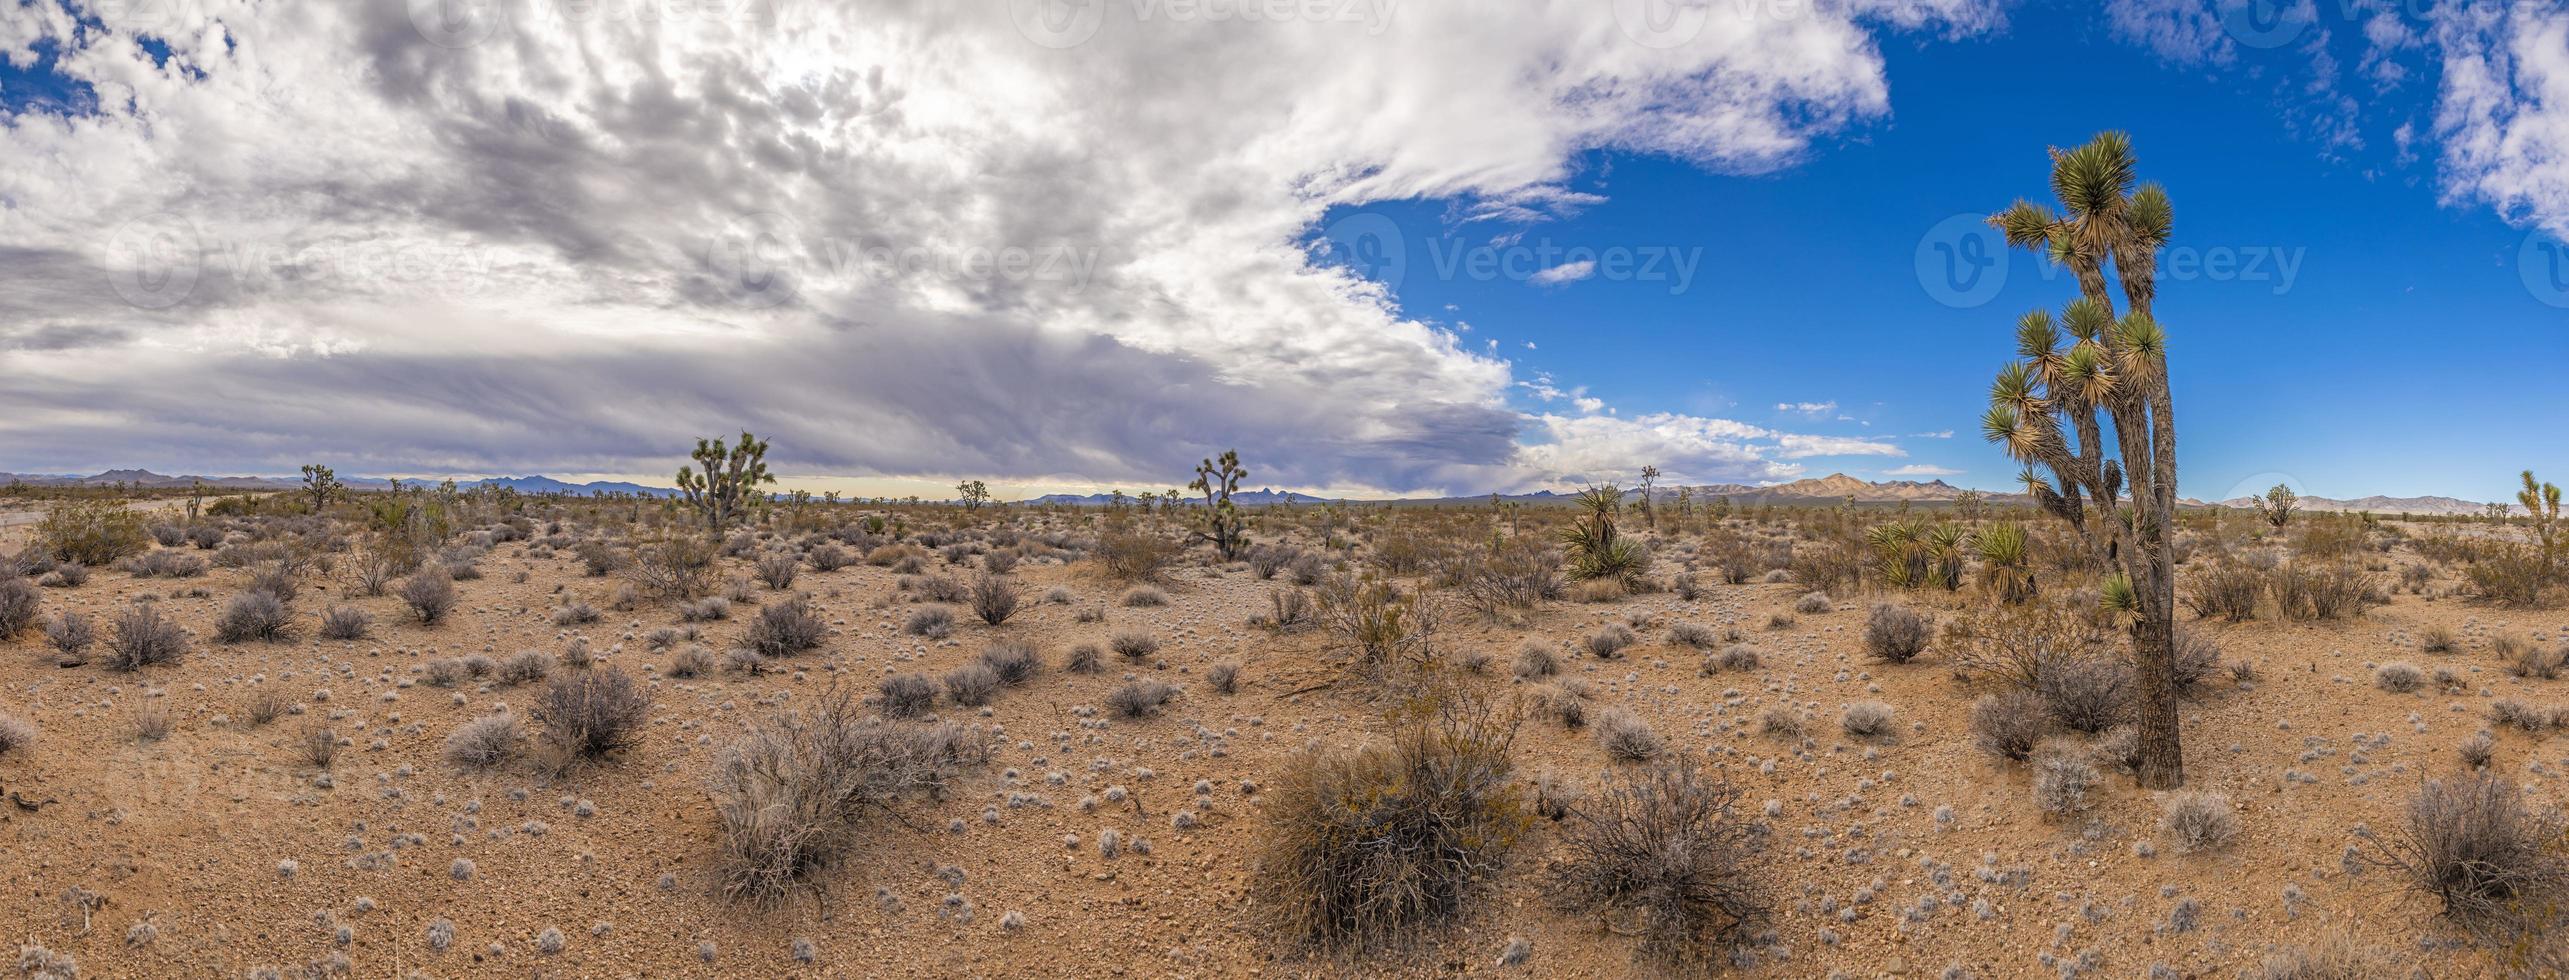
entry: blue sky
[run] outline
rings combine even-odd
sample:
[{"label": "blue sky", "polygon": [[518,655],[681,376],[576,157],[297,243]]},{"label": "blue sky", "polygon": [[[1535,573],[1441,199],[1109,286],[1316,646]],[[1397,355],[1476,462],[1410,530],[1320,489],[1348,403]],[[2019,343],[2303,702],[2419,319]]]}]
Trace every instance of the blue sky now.
[{"label": "blue sky", "polygon": [[790,486],[933,496],[978,478],[1002,496],[1182,486],[1197,460],[1239,449],[1257,485],[1352,497],[1568,489],[1659,465],[1669,481],[1770,483],[1837,472],[2008,489],[2014,469],[1974,429],[2018,315],[2067,301],[2069,285],[2031,255],[2004,253],[1974,218],[2046,191],[2046,149],[2122,128],[2178,208],[2158,312],[2171,333],[2185,494],[2216,499],[2286,481],[2311,494],[2506,497],[2519,468],[2567,475],[2569,251],[2532,234],[2569,235],[2569,0],[2495,4],[2378,0],[1521,0],[1495,3],[1102,0],[388,3],[0,1],[0,472],[290,473],[312,461],[351,475],[604,477],[664,483],[698,436],[757,431]]},{"label": "blue sky", "polygon": [[[2158,315],[2171,330],[2185,492],[2204,498],[2287,479],[2311,493],[2504,497],[2518,469],[2569,470],[2569,442],[2558,422],[2569,409],[2569,313],[2529,292],[2516,262],[2529,230],[2476,203],[2445,203],[2433,159],[2405,159],[2393,136],[2403,122],[2426,128],[2435,110],[2431,78],[2361,100],[2360,146],[2335,145],[2294,121],[2316,111],[2306,50],[2247,51],[2225,69],[2173,64],[2068,4],[2017,6],[2005,31],[1957,43],[1885,43],[1892,116],[1825,141],[1797,163],[1763,175],[1722,175],[1666,158],[1605,151],[1584,154],[1574,186],[1606,199],[1574,216],[1528,224],[1462,220],[1436,200],[1340,209],[1396,220],[1410,248],[1397,293],[1409,313],[1469,325],[1472,342],[1492,340],[1524,370],[1574,380],[1624,414],[1678,410],[1871,438],[1951,431],[1952,439],[1900,438],[1906,457],[1822,461],[1876,479],[1904,468],[1959,484],[2008,488],[2016,468],[1974,430],[1990,373],[2011,355],[2013,319],[2030,308],[2064,304],[2070,286],[2030,253],[2010,254],[2004,290],[1973,307],[1947,305],[1920,285],[1915,259],[1920,240],[1953,214],[1994,212],[2021,195],[2049,204],[2045,151],[2114,127],[2132,133],[2146,178],[2167,184],[2177,204],[2176,251],[2235,256],[2235,274],[2203,273],[2163,283]],[[1693,282],[1589,279],[1555,286],[1438,272],[1436,259],[1513,233],[1522,245],[1702,253]],[[1775,405],[1836,402],[1821,424]],[[2040,80],[2083,76],[2107,82],[2072,92]]]}]

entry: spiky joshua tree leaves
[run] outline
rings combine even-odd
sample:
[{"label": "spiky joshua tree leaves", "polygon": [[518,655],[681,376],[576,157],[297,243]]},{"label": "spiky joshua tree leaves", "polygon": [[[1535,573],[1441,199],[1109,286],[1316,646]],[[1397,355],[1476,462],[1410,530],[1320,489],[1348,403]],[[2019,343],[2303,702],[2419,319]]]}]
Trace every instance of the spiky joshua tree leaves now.
[{"label": "spiky joshua tree leaves", "polygon": [[1602,487],[1590,487],[1577,495],[1576,502],[1582,513],[1560,532],[1570,561],[1570,575],[1581,580],[1613,578],[1629,586],[1647,569],[1649,558],[1637,542],[1619,535],[1617,523],[1622,506],[1622,494],[1618,488],[1610,484]]},{"label": "spiky joshua tree leaves", "polygon": [[675,480],[689,506],[704,517],[708,530],[716,532],[745,516],[758,486],[776,481],[763,462],[769,444],[744,431],[737,445],[727,446],[722,439],[701,439],[692,455],[697,467],[682,467]]},{"label": "spiky joshua tree leaves", "polygon": [[[2084,543],[2117,570],[2105,599],[2130,617],[2138,682],[2139,785],[2152,789],[2175,788],[2184,782],[2173,649],[2174,576],[2170,550],[2177,495],[2176,433],[2167,374],[2167,337],[2152,315],[2155,262],[2173,227],[2172,205],[2164,189],[2153,183],[2134,189],[2136,164],[2128,135],[2109,131],[2072,150],[2053,149],[2050,183],[2063,211],[2022,200],[1989,219],[2012,246],[2040,251],[2073,273],[2081,294],[2058,317],[2039,309],[2017,324],[2017,359],[1999,372],[1983,424],[1985,436],[2026,466],[2022,478],[2044,509],[2070,524]],[[2118,317],[2112,287],[2119,285],[2125,311]]]},{"label": "spiky joshua tree leaves", "polygon": [[[1244,519],[1231,497],[1248,473],[1240,464],[1236,449],[1222,454],[1219,460],[1205,459],[1196,470],[1196,478],[1187,487],[1204,495],[1206,505],[1205,528],[1196,535],[1212,542],[1225,561],[1237,559],[1245,552],[1247,544]],[[1178,498],[1171,490],[1168,503],[1173,506]]]}]

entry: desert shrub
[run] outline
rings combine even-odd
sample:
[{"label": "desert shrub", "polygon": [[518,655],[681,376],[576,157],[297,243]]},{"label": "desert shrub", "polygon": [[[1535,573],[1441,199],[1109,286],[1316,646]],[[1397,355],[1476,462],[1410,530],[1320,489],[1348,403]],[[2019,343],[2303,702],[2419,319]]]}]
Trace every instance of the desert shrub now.
[{"label": "desert shrub", "polygon": [[1309,592],[1300,588],[1269,590],[1270,610],[1268,618],[1269,624],[1280,630],[1289,630],[1311,623],[1315,613],[1315,605]]},{"label": "desert shrub", "polygon": [[263,726],[271,723],[288,712],[290,706],[287,698],[272,689],[262,688],[245,698],[242,707],[242,716],[254,726]]},{"label": "desert shrub", "polygon": [[1757,723],[1759,733],[1766,736],[1787,739],[1800,739],[1805,732],[1801,716],[1792,709],[1780,705],[1771,707],[1760,714]]},{"label": "desert shrub", "polygon": [[35,624],[41,605],[41,596],[38,588],[22,577],[12,574],[0,574],[0,640],[10,639]]},{"label": "desert shrub", "polygon": [[39,731],[33,724],[13,715],[0,714],[0,757],[13,753],[23,753],[31,750],[39,735]]},{"label": "desert shrub", "polygon": [[1708,659],[1723,670],[1755,670],[1762,665],[1762,655],[1757,648],[1744,644],[1735,644],[1725,648],[1719,655]]},{"label": "desert shrub", "polygon": [[1562,837],[1564,856],[1549,867],[1546,881],[1554,904],[1562,910],[1628,916],[1639,935],[1636,958],[1663,967],[1712,963],[1766,917],[1767,905],[1748,868],[1754,828],[1733,813],[1738,792],[1727,783],[1706,779],[1689,759],[1673,758],[1614,779],[1600,791],[1569,806]]},{"label": "desert shrub", "polygon": [[1678,623],[1669,627],[1667,637],[1670,643],[1700,650],[1709,650],[1718,644],[1718,636],[1713,630],[1695,623]]},{"label": "desert shrub", "polygon": [[2563,665],[2563,656],[2539,645],[2525,645],[2519,649],[2516,656],[2504,662],[2506,672],[2520,678],[2548,680],[2559,678]]},{"label": "desert shrub", "polygon": [[640,546],[626,572],[631,581],[647,594],[661,601],[686,602],[712,592],[716,555],[716,545],[702,536],[684,533]]},{"label": "desert shrub", "polygon": [[2089,807],[2088,794],[2098,780],[2098,774],[2089,762],[2070,752],[2048,752],[2038,760],[2033,792],[2035,803],[2048,817],[2057,818],[2071,816]]},{"label": "desert shrub", "polygon": [[1424,593],[1402,591],[1389,582],[1341,576],[1328,582],[1319,593],[1320,617],[1340,644],[1355,654],[1359,668],[1373,670],[1397,664],[1424,665],[1432,656],[1430,641],[1436,627],[1434,608]]},{"label": "desert shrub", "polygon": [[2063,727],[2091,735],[2120,723],[2129,711],[2132,674],[2130,667],[2101,656],[2060,657],[2045,662],[2037,673],[2032,690],[2041,697],[2053,719]]},{"label": "desert shrub", "polygon": [[1126,718],[1140,718],[1155,713],[1177,695],[1179,689],[1165,682],[1149,677],[1129,682],[1107,695],[1106,704],[1119,715]]},{"label": "desert shrub", "polygon": [[161,613],[156,604],[142,602],[129,605],[112,620],[112,636],[109,642],[109,666],[119,670],[132,671],[148,666],[178,663],[184,657],[188,641],[188,635],[177,623]]},{"label": "desert shrub", "polygon": [[672,677],[685,678],[694,678],[712,673],[715,668],[714,654],[710,649],[697,643],[680,650],[673,655],[666,672]]},{"label": "desert shrub", "polygon": [[[2422,627],[2418,633],[2418,645],[2423,652],[2436,653],[2449,653],[2457,649],[2458,642],[2452,630],[2439,624]],[[2513,651],[2506,648],[2511,643],[2499,642],[2493,644],[2492,650],[2500,659],[2504,659]],[[2513,636],[2501,637],[2501,641],[2513,641]]]},{"label": "desert shrub", "polygon": [[422,625],[435,625],[448,615],[456,603],[456,595],[448,572],[441,565],[427,565],[412,574],[401,588],[401,597]]},{"label": "desert shrub", "polygon": [[1158,589],[1147,586],[1138,586],[1126,592],[1119,603],[1126,608],[1154,608],[1167,606],[1169,601],[1165,593]]},{"label": "desert shrub", "polygon": [[896,718],[911,718],[926,714],[933,709],[938,693],[938,684],[926,676],[918,674],[906,674],[886,678],[878,685],[878,701],[885,716]]},{"label": "desert shrub", "polygon": [[2559,576],[2558,561],[2534,544],[2501,543],[2474,550],[2463,574],[2470,593],[2500,604],[2524,607],[2541,606],[2550,583]]},{"label": "desert shrub", "polygon": [[904,580],[905,587],[917,593],[923,601],[960,604],[970,602],[971,589],[959,579],[941,575],[929,575]]},{"label": "desert shrub", "polygon": [[240,593],[226,603],[215,624],[216,637],[220,642],[235,643],[253,639],[271,642],[281,642],[291,638],[292,618],[284,603],[273,593],[261,590]]},{"label": "desert shrub", "polygon": [[731,613],[731,600],[722,596],[709,596],[698,600],[682,601],[676,606],[682,621],[691,623],[729,620]]},{"label": "desert shrub", "polygon": [[1008,686],[1020,686],[1031,681],[1041,672],[1042,663],[1035,649],[1030,645],[1022,643],[1001,643],[988,647],[980,654],[979,661],[992,669],[1001,683]]},{"label": "desert shrub", "polygon": [[141,514],[114,500],[98,499],[58,502],[36,528],[36,537],[44,553],[57,560],[102,567],[151,548],[152,540]]},{"label": "desert shrub", "polygon": [[724,753],[709,781],[716,810],[719,883],[726,897],[767,904],[786,897],[811,874],[838,861],[873,828],[873,817],[892,817],[892,806],[911,796],[939,794],[957,771],[987,754],[959,726],[904,726],[865,717],[849,694],[835,687],[809,711],[779,712],[764,719]]},{"label": "desert shrub", "polygon": [[1232,661],[1224,661],[1215,664],[1208,668],[1206,674],[1206,683],[1216,691],[1223,694],[1236,693],[1241,667],[1239,663]]},{"label": "desert shrub", "polygon": [[805,560],[817,571],[825,573],[832,572],[848,567],[856,562],[856,557],[846,550],[834,544],[825,543],[812,548],[805,556]]},{"label": "desert shrub", "polygon": [[2465,765],[2473,769],[2485,769],[2494,757],[2495,740],[2490,732],[2484,730],[2475,733],[2457,746],[2457,753]]},{"label": "desert shrub", "polygon": [[2366,855],[2371,864],[2392,870],[2414,890],[2439,902],[2442,913],[2493,946],[2520,950],[2551,945],[2539,932],[2553,928],[2562,901],[2569,896],[2569,859],[2557,848],[2564,828],[2557,813],[2532,809],[2513,780],[2482,772],[2426,781],[2407,804],[2401,825],[2375,837],[2376,853]]},{"label": "desert shrub", "polygon": [[1133,582],[1158,581],[1178,552],[1175,546],[1159,536],[1127,527],[1110,529],[1100,535],[1092,555],[1109,577],[1122,581]]},{"label": "desert shrub", "polygon": [[1258,545],[1250,549],[1244,557],[1253,574],[1260,580],[1271,580],[1300,553],[1295,549],[1280,545]]},{"label": "desert shrub", "polygon": [[1794,608],[1797,612],[1808,615],[1829,613],[1835,607],[1828,593],[1815,591],[1804,595],[1796,601]]},{"label": "desert shrub", "polygon": [[769,555],[759,560],[754,567],[755,576],[770,589],[780,591],[790,588],[800,571],[800,564],[792,555]]},{"label": "desert shrub", "polygon": [[2223,652],[2217,642],[2207,635],[2191,628],[2178,627],[2172,635],[2172,677],[2180,693],[2191,693],[2220,670]]},{"label": "desert shrub", "polygon": [[499,765],[513,758],[519,753],[524,741],[523,733],[515,715],[503,712],[484,716],[465,723],[450,734],[444,746],[444,756],[452,764],[465,769],[480,769]]},{"label": "desert shrub", "polygon": [[85,664],[87,652],[96,641],[96,630],[89,619],[77,613],[64,612],[55,616],[48,625],[45,635],[47,643],[54,648],[58,655],[57,663],[63,666],[79,666]]},{"label": "desert shrub", "polygon": [[2039,695],[2019,688],[1982,696],[1975,703],[1970,717],[1975,746],[2012,762],[2025,760],[2053,730],[2052,716],[2048,706]]},{"label": "desert shrub", "polygon": [[999,674],[986,664],[975,662],[957,667],[946,674],[944,680],[947,697],[955,704],[967,707],[978,707],[988,704],[1001,686]]},{"label": "desert shrub", "polygon": [[639,736],[651,706],[651,695],[621,670],[607,669],[572,673],[554,678],[537,699],[529,714],[545,725],[545,739],[567,758],[596,759],[628,745]]},{"label": "desert shrub", "polygon": [[1593,729],[1598,745],[1612,758],[1623,761],[1641,762],[1657,757],[1665,748],[1664,740],[1642,719],[1630,711],[1620,707],[1611,707],[1598,714]]},{"label": "desert shrub", "polygon": [[1531,699],[1532,708],[1538,716],[1557,722],[1565,728],[1576,729],[1587,725],[1590,713],[1586,688],[1573,678],[1560,683],[1537,688]]},{"label": "desert shrub", "polygon": [[498,666],[495,678],[500,684],[513,686],[531,683],[543,679],[551,674],[555,661],[552,655],[538,650],[524,650],[501,662]]},{"label": "desert shrub", "polygon": [[2220,618],[2233,622],[2242,622],[2254,619],[2259,601],[2266,588],[2266,576],[2254,567],[2240,563],[2224,562],[2200,574],[2191,589],[2184,594],[2182,601],[2200,618]]},{"label": "desert shrub", "polygon": [[2229,799],[2220,793],[2186,791],[2170,794],[2163,803],[2161,826],[2180,854],[2225,848],[2238,834],[2238,822]]},{"label": "desert shrub", "polygon": [[2502,699],[2492,703],[2489,716],[2494,723],[2538,735],[2552,728],[2562,716],[2560,709],[2529,706],[2514,699]]},{"label": "desert shrub", "polygon": [[1548,647],[1530,643],[1520,649],[1514,664],[1514,675],[1521,680],[1553,676],[1559,672],[1559,659]]},{"label": "desert shrub", "polygon": [[1126,632],[1113,635],[1109,640],[1109,648],[1127,661],[1138,662],[1148,658],[1159,650],[1160,644],[1156,638],[1146,633]]},{"label": "desert shrub", "polygon": [[1498,871],[1531,819],[1509,755],[1516,720],[1467,695],[1454,695],[1396,716],[1387,741],[1360,749],[1316,753],[1287,769],[1268,797],[1254,862],[1256,905],[1290,944],[1309,949],[1354,952],[1387,946],[1450,918]]},{"label": "desert shrub", "polygon": [[295,743],[298,755],[306,762],[318,768],[329,769],[341,748],[339,737],[333,729],[317,725],[304,730]]},{"label": "desert shrub", "polygon": [[2283,615],[2292,620],[2331,620],[2361,615],[2365,607],[2380,591],[2378,585],[2357,566],[2351,563],[2297,562],[2278,567],[2273,573],[2273,591]]},{"label": "desert shrub", "polygon": [[747,647],[766,657],[781,658],[821,647],[827,634],[827,625],[814,610],[808,596],[799,594],[788,599],[762,607],[751,622],[745,640]]},{"label": "desert shrub", "polygon": [[192,578],[204,575],[209,566],[204,558],[179,552],[165,551],[153,551],[129,559],[120,566],[136,578]]},{"label": "desert shrub", "polygon": [[2380,689],[2394,693],[2409,693],[2415,691],[2425,683],[2425,676],[2419,668],[2411,664],[2394,662],[2382,665],[2375,672],[2375,683]]},{"label": "desert shrub", "polygon": [[1073,646],[1066,658],[1065,668],[1075,673],[1094,674],[1103,670],[1102,656],[1103,651],[1095,644],[1082,643]]},{"label": "desert shrub", "polygon": [[361,609],[347,606],[333,606],[323,613],[319,634],[322,638],[343,641],[364,639],[370,632],[372,624],[371,616]]},{"label": "desert shrub", "polygon": [[1624,649],[1638,640],[1632,630],[1619,623],[1610,623],[1602,629],[1586,638],[1583,645],[1586,652],[1597,659],[1608,660],[1617,658]]},{"label": "desert shrub", "polygon": [[57,588],[76,588],[87,583],[90,577],[90,567],[75,561],[59,563],[55,568],[41,576],[37,581],[38,586]]},{"label": "desert shrub", "polygon": [[1489,550],[1468,550],[1459,554],[1444,572],[1466,606],[1489,618],[1500,618],[1513,610],[1531,609],[1545,601],[1560,599],[1566,590],[1556,554],[1528,545],[1512,545]]},{"label": "desert shrub", "polygon": [[423,665],[424,680],[431,686],[443,688],[451,688],[460,685],[471,676],[461,659],[453,658],[443,658],[430,661]]},{"label": "desert shrub", "polygon": [[1019,593],[1006,577],[986,572],[976,578],[971,588],[970,605],[976,615],[987,625],[996,626],[1003,624],[1017,612],[1021,601]]},{"label": "desert shrub", "polygon": [[1861,701],[1847,705],[1841,715],[1840,724],[1843,731],[1856,738],[1870,740],[1886,738],[1895,732],[1895,712],[1888,704],[1878,701]]},{"label": "desert shrub", "polygon": [[573,601],[552,610],[551,619],[556,626],[569,626],[596,623],[602,616],[593,605],[584,601]]},{"label": "desert shrub", "polygon": [[1932,623],[1926,616],[1906,607],[1885,603],[1873,605],[1868,617],[1863,638],[1868,654],[1878,661],[1895,664],[1907,664],[1926,648],[1932,634]]},{"label": "desert shrub", "polygon": [[903,629],[906,634],[934,639],[942,639],[951,634],[953,626],[953,615],[951,611],[942,607],[931,606],[914,611],[906,620]]}]

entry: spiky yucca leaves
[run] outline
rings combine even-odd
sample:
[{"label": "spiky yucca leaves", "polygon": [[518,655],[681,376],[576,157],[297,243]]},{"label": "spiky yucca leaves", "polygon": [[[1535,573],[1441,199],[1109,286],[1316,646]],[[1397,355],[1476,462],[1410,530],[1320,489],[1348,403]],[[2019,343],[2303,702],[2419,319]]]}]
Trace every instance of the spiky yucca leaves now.
[{"label": "spiky yucca leaves", "polygon": [[1951,590],[1959,589],[1970,534],[1962,526],[1946,522],[1932,524],[1916,517],[1903,517],[1867,529],[1867,543],[1873,553],[1875,572],[1886,584],[1900,588],[1923,588],[1932,585]]},{"label": "spiky yucca leaves", "polygon": [[[2151,184],[2134,189],[2136,165],[2128,136],[2109,131],[2074,149],[2053,149],[2050,185],[2062,211],[2022,200],[1988,220],[2012,246],[2039,251],[2072,271],[2080,290],[2058,319],[2038,310],[2017,322],[2017,361],[2001,370],[1991,387],[1983,434],[2025,465],[2023,479],[2043,510],[2067,521],[2094,555],[2121,572],[2119,600],[2130,614],[2139,679],[2140,784],[2154,790],[2183,784],[2174,674],[2172,524],[2176,509],[2175,428],[2166,366],[2167,336],[2152,314],[2156,253],[2170,238],[2174,211],[2163,189]],[[2108,269],[2119,280],[2126,311],[2118,316]]]},{"label": "spiky yucca leaves", "polygon": [[[2531,470],[2522,472],[2523,489],[2517,495],[2518,501],[2527,511],[2540,547],[2544,569],[2543,582],[2562,573],[2562,565],[2569,565],[2569,540],[2564,540],[2558,533],[2562,496],[2561,490],[2557,485],[2537,482]],[[2537,592],[2543,583],[2536,583]]]},{"label": "spiky yucca leaves", "polygon": [[1591,487],[1578,494],[1576,501],[1582,513],[1560,532],[1570,561],[1570,575],[1581,580],[1613,578],[1630,586],[1647,569],[1650,559],[1639,543],[1619,536],[1616,523],[1622,506],[1620,489],[1611,484],[1601,487]]},{"label": "spiky yucca leaves", "polygon": [[1984,565],[1983,582],[2007,605],[2021,604],[2035,596],[2036,586],[2032,567],[2028,535],[2023,524],[2003,522],[1982,530],[1976,537],[1977,548]]}]

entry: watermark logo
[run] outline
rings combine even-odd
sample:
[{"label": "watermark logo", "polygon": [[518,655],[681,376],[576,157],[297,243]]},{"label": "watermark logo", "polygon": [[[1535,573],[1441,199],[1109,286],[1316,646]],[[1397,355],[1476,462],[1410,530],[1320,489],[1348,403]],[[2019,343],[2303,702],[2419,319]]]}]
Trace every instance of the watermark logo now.
[{"label": "watermark logo", "polygon": [[2221,20],[2224,31],[2240,44],[2252,48],[2269,50],[2289,45],[2301,37],[2316,20],[2316,12],[2311,0],[2220,0]]},{"label": "watermark logo", "polygon": [[428,43],[447,48],[464,48],[479,44],[496,34],[506,19],[496,0],[408,0],[408,13],[415,31]]},{"label": "watermark logo", "polygon": [[1703,257],[1701,246],[1651,245],[1564,245],[1545,239],[1528,242],[1513,237],[1499,241],[1468,245],[1456,239],[1431,239],[1427,245],[1435,275],[1442,281],[1506,281],[1555,288],[1590,280],[1615,283],[1661,283],[1670,296],[1688,292]]},{"label": "watermark logo", "polygon": [[1391,218],[1374,212],[1357,212],[1340,218],[1325,229],[1317,245],[1320,255],[1362,277],[1381,283],[1386,289],[1396,292],[1407,274],[1408,262],[1406,236]]},{"label": "watermark logo", "polygon": [[1951,216],[1938,223],[1917,243],[1913,260],[1917,281],[1931,298],[1946,306],[1959,309],[1977,308],[1993,301],[2003,289],[2009,274],[2005,238],[1981,215],[1965,213]]},{"label": "watermark logo", "polygon": [[1009,15],[1019,33],[1031,42],[1047,48],[1066,49],[1085,43],[1101,30],[1108,0],[1007,0]]},{"label": "watermark logo", "polygon": [[2569,308],[2569,244],[2537,228],[2528,234],[2520,245],[2517,261],[2519,274],[2528,292],[2537,300],[2552,307]]},{"label": "watermark logo", "polygon": [[697,256],[704,270],[728,286],[731,302],[750,308],[771,308],[785,303],[796,292],[790,271],[798,259],[792,223],[784,216],[771,212],[755,212],[736,217],[721,231],[702,239]]},{"label": "watermark logo", "polygon": [[204,243],[195,225],[185,218],[166,212],[158,212],[120,224],[107,243],[110,286],[129,305],[145,309],[167,309],[186,301],[193,294],[204,266]]},{"label": "watermark logo", "polygon": [[1685,45],[1701,35],[1710,16],[1709,5],[1701,0],[1611,0],[1612,13],[1619,28],[1626,38],[1642,46],[1655,49],[1670,49]]}]

